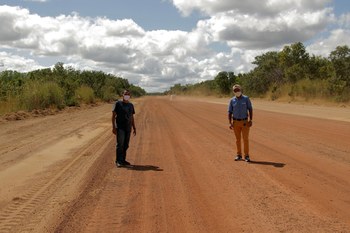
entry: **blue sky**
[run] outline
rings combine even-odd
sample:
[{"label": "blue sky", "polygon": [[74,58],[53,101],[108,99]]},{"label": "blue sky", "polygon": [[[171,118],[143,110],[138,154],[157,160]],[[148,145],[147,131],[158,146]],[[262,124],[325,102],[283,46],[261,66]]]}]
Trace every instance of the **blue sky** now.
[{"label": "blue sky", "polygon": [[349,1],[345,0],[335,0],[337,1],[332,1],[332,5],[331,3],[330,6],[335,8],[334,9],[335,14],[339,15],[345,13],[349,13],[350,9],[350,5]]},{"label": "blue sky", "polygon": [[113,0],[88,1],[80,0],[73,0],[67,1],[52,0],[45,2],[39,2],[15,0],[16,1],[0,1],[2,3],[14,6],[21,6],[30,10],[31,12],[39,14],[42,16],[56,16],[62,14],[70,14],[74,11],[85,17],[106,17],[110,19],[121,19],[130,18],[146,30],[155,30],[159,29],[174,30],[190,30],[195,27],[200,15],[195,13],[189,17],[181,17],[181,16],[175,6],[168,1],[154,0],[138,1],[140,0]]},{"label": "blue sky", "polygon": [[140,86],[149,91],[163,91],[177,83],[194,83],[214,78],[218,72],[224,70],[238,73],[247,72],[253,68],[252,62],[255,56],[271,50],[277,51],[294,42],[303,42],[310,54],[326,56],[339,45],[350,45],[350,1],[312,0],[292,0],[288,1],[272,0],[223,0],[219,1],[203,0],[192,1],[184,0],[150,0],[142,1],[130,0],[126,1],[114,0],[86,1],[82,0],[10,0],[6,1],[0,0],[0,71],[8,69],[22,71],[51,67],[59,61],[78,69],[100,70],[126,78],[132,83]]}]

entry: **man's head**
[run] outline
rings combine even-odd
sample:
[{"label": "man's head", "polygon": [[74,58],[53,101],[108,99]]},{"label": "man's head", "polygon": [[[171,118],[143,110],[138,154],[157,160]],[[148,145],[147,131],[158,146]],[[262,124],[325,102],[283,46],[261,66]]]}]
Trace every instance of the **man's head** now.
[{"label": "man's head", "polygon": [[236,97],[240,97],[242,94],[242,89],[240,85],[236,84],[232,87],[234,93]]},{"label": "man's head", "polygon": [[131,96],[131,94],[129,90],[124,90],[122,94],[123,98],[124,103],[125,102],[128,102]]}]

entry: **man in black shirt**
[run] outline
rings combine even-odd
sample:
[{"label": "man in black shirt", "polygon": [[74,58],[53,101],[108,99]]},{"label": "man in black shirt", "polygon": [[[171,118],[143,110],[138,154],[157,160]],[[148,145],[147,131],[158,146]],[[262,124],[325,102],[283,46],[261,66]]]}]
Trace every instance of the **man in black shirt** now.
[{"label": "man in black shirt", "polygon": [[112,118],[113,132],[116,136],[117,141],[116,152],[116,164],[118,167],[122,166],[131,165],[126,159],[126,152],[129,146],[130,137],[131,133],[131,129],[132,127],[134,136],[136,136],[136,129],[135,125],[134,116],[135,112],[133,104],[129,102],[130,96],[130,91],[124,89],[123,96],[123,100],[118,100],[114,105],[112,113]]}]

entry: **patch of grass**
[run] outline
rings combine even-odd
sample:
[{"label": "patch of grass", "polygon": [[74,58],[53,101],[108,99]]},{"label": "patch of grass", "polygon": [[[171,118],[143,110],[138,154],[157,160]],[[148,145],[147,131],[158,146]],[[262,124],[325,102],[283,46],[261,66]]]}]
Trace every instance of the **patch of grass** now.
[{"label": "patch of grass", "polygon": [[83,85],[77,89],[75,93],[78,100],[80,102],[87,104],[95,103],[95,99],[94,90],[91,88],[87,86]]},{"label": "patch of grass", "polygon": [[108,102],[114,100],[116,97],[116,92],[114,88],[115,87],[105,85],[102,89],[102,100]]},{"label": "patch of grass", "polygon": [[303,79],[293,84],[289,83],[278,87],[274,86],[274,87],[270,89],[269,94],[271,100],[282,99],[289,98],[291,101],[303,99],[305,101],[316,99],[323,99],[328,101],[332,101],[333,97],[329,89],[329,82],[326,80],[315,80]]},{"label": "patch of grass", "polygon": [[8,97],[6,101],[0,101],[0,115],[2,115],[11,112],[15,112],[21,110],[20,102],[18,97],[11,96],[9,97]]},{"label": "patch of grass", "polygon": [[32,82],[27,82],[24,88],[21,98],[21,104],[25,110],[29,110],[30,111],[34,109],[43,109],[51,107],[56,107],[60,109],[64,107],[64,97],[63,90],[56,83],[50,82],[42,83],[35,81],[30,81]]}]

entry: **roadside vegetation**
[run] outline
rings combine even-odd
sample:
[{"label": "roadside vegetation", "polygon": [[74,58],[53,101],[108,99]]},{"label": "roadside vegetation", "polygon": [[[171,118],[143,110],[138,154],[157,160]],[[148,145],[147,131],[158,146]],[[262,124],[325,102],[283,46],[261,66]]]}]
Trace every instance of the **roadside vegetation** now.
[{"label": "roadside vegetation", "polygon": [[[308,54],[303,44],[299,42],[284,47],[281,51],[270,51],[256,57],[253,62],[255,68],[244,74],[235,74],[229,71],[220,71],[214,79],[194,84],[176,84],[163,94],[210,96],[226,97],[232,95],[231,88],[233,84],[238,83],[242,85],[244,93],[252,97],[267,98],[274,100],[281,99],[291,101],[298,100],[307,101],[317,99],[335,102],[350,103],[350,49],[347,45],[339,46],[326,57],[317,56]],[[124,88],[130,89],[135,97],[146,95],[146,90],[129,83],[127,79],[104,73],[100,71],[84,71],[76,70],[70,67],[64,67],[64,64],[59,62],[53,68],[42,69],[24,73],[9,70],[0,72],[0,115],[10,112],[25,111],[32,111],[36,109],[62,109],[68,106],[79,106],[83,104],[91,104],[101,101],[109,102],[117,98]]]},{"label": "roadside vegetation", "polygon": [[135,98],[146,94],[145,90],[137,86],[130,84],[127,79],[120,78],[110,74],[106,74],[100,71],[81,71],[70,68],[65,68],[63,63],[57,63],[52,70],[51,68],[37,70],[26,73],[22,73],[14,71],[4,71],[0,73],[0,114],[21,111],[19,110],[29,111],[41,109],[62,109],[68,106],[79,106],[82,104],[92,104],[101,101],[109,102],[116,99],[125,88],[129,89]]},{"label": "roadside vegetation", "polygon": [[256,67],[248,73],[236,75],[232,72],[223,71],[218,73],[216,77],[212,80],[206,81],[200,83],[184,85],[177,84],[164,94],[191,95],[224,96],[232,95],[231,88],[233,84],[238,83],[242,85],[244,93],[252,97],[268,98],[272,100],[282,99],[289,100],[301,100],[306,101],[314,99],[318,99],[335,102],[350,102],[350,48],[346,45],[337,47],[327,58],[308,54],[303,44],[299,42],[284,47],[282,51],[271,51],[256,57],[253,63]]}]

